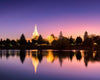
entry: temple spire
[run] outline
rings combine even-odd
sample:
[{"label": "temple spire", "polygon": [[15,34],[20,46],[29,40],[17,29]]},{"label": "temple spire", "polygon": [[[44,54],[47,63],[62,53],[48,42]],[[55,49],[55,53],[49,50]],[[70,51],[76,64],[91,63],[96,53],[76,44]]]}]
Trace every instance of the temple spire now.
[{"label": "temple spire", "polygon": [[39,34],[37,30],[37,25],[35,23],[35,28],[33,33],[33,37],[31,38],[35,39],[38,39],[39,35]]}]

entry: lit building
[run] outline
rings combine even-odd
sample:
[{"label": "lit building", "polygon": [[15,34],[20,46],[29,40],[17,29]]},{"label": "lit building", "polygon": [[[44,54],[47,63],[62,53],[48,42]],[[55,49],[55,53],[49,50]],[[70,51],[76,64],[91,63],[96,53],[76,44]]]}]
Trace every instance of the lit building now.
[{"label": "lit building", "polygon": [[47,41],[48,40],[50,44],[55,40],[58,40],[57,36],[56,38],[52,33],[51,35],[47,37]]},{"label": "lit building", "polygon": [[51,36],[49,36],[47,37],[50,44],[53,42],[54,38]]},{"label": "lit building", "polygon": [[39,34],[37,30],[37,25],[35,23],[35,28],[33,34],[32,39],[36,39],[37,40],[39,36]]}]

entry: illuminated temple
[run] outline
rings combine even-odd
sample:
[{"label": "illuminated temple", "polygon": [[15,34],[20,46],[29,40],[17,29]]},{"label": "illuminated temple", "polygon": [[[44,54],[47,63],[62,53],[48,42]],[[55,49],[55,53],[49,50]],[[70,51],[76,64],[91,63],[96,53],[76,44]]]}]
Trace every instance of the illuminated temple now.
[{"label": "illuminated temple", "polygon": [[32,39],[36,39],[37,40],[39,36],[39,34],[37,30],[37,25],[35,23],[35,28],[33,34]]}]

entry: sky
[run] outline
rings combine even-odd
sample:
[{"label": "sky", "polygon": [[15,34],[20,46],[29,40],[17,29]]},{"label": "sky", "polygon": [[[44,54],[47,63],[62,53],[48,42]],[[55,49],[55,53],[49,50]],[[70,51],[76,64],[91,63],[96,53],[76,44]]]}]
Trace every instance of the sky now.
[{"label": "sky", "polygon": [[58,37],[61,30],[63,34],[63,35],[67,37],[70,37],[71,35],[75,38],[77,36],[81,36],[83,37],[85,31],[89,32],[87,33],[89,34],[93,34],[100,35],[100,0],[0,0],[0,38],[4,39],[8,38],[13,39],[19,39],[22,33],[24,34],[27,39],[28,39],[32,38],[32,34],[34,30],[35,24],[37,24],[38,32],[44,37],[42,38],[47,38],[47,36],[53,34]]}]

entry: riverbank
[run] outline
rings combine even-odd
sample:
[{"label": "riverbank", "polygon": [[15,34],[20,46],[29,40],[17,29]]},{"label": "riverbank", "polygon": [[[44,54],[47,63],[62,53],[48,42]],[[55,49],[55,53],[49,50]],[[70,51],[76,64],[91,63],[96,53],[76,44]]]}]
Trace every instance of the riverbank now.
[{"label": "riverbank", "polygon": [[100,46],[90,46],[78,45],[72,46],[60,47],[61,48],[48,45],[44,45],[46,46],[22,46],[8,47],[0,47],[0,49],[18,49],[23,50],[30,49],[28,50],[35,49],[42,50],[43,49],[47,49],[60,50],[100,50]]}]

